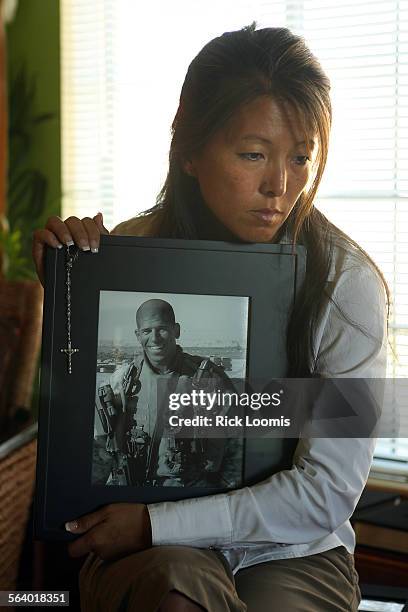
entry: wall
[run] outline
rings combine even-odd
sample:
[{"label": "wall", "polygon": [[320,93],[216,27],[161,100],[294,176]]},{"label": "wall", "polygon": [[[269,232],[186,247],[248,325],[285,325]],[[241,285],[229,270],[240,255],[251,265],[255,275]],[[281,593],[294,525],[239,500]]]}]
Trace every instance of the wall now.
[{"label": "wall", "polygon": [[30,167],[40,170],[47,178],[49,184],[47,214],[59,214],[61,197],[60,109],[60,53],[59,0],[19,0],[17,12],[14,19],[7,27],[7,40],[8,68],[9,74],[20,66],[22,61],[26,62],[28,73],[37,77],[37,91],[36,102],[34,111],[39,113],[50,112],[54,114],[54,118],[36,128],[36,136],[28,160]]}]

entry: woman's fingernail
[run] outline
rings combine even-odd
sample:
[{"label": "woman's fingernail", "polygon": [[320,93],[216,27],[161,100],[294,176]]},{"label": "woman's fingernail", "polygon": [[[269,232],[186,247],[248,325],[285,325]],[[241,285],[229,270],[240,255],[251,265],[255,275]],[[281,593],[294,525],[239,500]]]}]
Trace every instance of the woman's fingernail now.
[{"label": "woman's fingernail", "polygon": [[77,530],[78,528],[78,522],[76,521],[70,521],[72,522],[67,522],[65,525],[66,530],[71,532]]},{"label": "woman's fingernail", "polygon": [[84,240],[80,240],[78,244],[79,244],[80,248],[84,251],[89,251],[90,249],[90,247],[88,243]]},{"label": "woman's fingernail", "polygon": [[99,250],[98,247],[92,247],[91,250],[92,253],[98,253]]},{"label": "woman's fingernail", "polygon": [[56,248],[60,249],[64,247],[63,246],[61,243],[57,243],[56,246]]},{"label": "woman's fingernail", "polygon": [[74,242],[72,239],[68,241],[66,243],[67,246],[74,246]]}]

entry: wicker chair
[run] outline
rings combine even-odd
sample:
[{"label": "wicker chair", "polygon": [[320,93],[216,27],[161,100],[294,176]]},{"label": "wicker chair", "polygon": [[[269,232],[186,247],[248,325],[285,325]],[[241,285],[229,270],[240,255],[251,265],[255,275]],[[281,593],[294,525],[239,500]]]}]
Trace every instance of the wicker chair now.
[{"label": "wicker chair", "polygon": [[33,493],[35,478],[36,450],[37,446],[36,438],[37,424],[25,428],[18,434],[4,442],[0,446],[0,548],[1,552],[0,561],[0,590],[12,590],[16,589],[21,550],[24,539]]}]

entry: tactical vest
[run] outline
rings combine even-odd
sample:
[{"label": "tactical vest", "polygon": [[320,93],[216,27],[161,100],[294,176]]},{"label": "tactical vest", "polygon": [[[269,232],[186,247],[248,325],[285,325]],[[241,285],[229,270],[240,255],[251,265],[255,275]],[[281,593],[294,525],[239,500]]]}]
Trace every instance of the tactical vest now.
[{"label": "tactical vest", "polygon": [[[99,401],[98,411],[106,434],[106,450],[114,459],[110,484],[142,486],[151,486],[164,484],[156,476],[159,448],[164,429],[163,414],[158,412],[153,433],[149,435],[143,428],[137,425],[137,407],[141,386],[140,377],[144,362],[143,357],[127,366],[122,378],[115,387],[116,394],[110,384],[101,386],[98,391]],[[187,473],[191,481],[192,474],[203,471],[203,461],[208,451],[208,444],[202,439],[175,439],[174,448],[169,449],[169,465],[173,465],[172,472],[179,475],[178,486],[185,486]],[[179,375],[185,374],[191,376],[192,388],[205,389],[209,381],[215,376],[228,380],[222,369],[209,360],[183,353],[183,368]],[[206,465],[210,472],[216,472],[219,468],[222,450],[219,444],[213,442],[211,446],[212,452],[212,461],[206,461]],[[177,385],[178,378],[174,376],[174,385]]]}]

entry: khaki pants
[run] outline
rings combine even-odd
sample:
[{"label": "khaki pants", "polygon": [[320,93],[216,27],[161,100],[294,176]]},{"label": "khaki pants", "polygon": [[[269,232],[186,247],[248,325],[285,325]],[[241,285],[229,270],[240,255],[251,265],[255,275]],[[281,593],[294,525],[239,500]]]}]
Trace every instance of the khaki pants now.
[{"label": "khaki pants", "polygon": [[87,559],[80,573],[81,612],[155,612],[170,591],[175,590],[181,592],[209,612],[316,612],[356,612],[360,601],[360,592],[358,586],[358,576],[354,568],[354,559],[343,546],[326,552],[295,559],[269,561],[239,571],[234,577],[224,557],[216,551],[182,546],[157,546],[113,562],[104,562],[91,553]]}]

